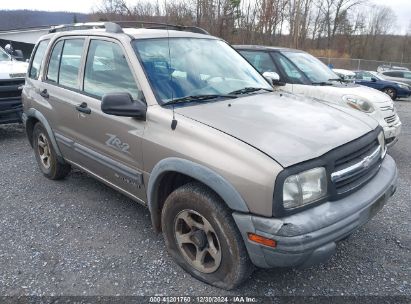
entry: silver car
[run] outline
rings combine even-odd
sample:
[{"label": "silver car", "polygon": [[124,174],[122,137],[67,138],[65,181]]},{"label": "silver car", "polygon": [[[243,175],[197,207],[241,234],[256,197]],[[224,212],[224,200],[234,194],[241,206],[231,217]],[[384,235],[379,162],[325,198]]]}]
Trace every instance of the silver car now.
[{"label": "silver car", "polygon": [[384,77],[386,80],[404,83],[411,85],[411,71],[401,70],[390,70],[388,71],[382,71],[381,73]]},{"label": "silver car", "polygon": [[[163,233],[167,249],[178,265],[198,279],[218,287],[228,289],[234,288],[249,277],[254,265],[263,268],[308,265],[325,261],[334,253],[337,242],[345,238],[375,215],[396,190],[397,171],[395,162],[386,152],[383,130],[376,121],[360,112],[346,108],[337,109],[326,104],[272,89],[271,85],[244,59],[225,42],[198,29],[175,27],[179,30],[123,28],[108,22],[103,29],[74,30],[52,33],[41,38],[33,52],[23,92],[24,120],[27,134],[41,171],[48,179],[63,179],[73,166],[80,169],[134,200],[148,207],[154,229]],[[38,73],[31,73],[34,67]]]}]

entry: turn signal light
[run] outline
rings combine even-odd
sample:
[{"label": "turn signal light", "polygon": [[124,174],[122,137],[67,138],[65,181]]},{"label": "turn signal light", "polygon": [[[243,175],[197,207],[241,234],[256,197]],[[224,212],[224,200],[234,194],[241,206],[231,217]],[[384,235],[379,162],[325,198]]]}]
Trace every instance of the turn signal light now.
[{"label": "turn signal light", "polygon": [[256,243],[258,243],[267,246],[275,248],[277,244],[277,242],[276,241],[259,235],[252,233],[248,233],[248,239]]}]

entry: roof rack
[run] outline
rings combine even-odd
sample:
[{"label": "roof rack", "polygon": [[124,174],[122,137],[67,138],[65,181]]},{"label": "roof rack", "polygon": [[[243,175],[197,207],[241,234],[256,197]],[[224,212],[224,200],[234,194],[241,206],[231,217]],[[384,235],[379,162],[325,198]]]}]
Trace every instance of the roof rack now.
[{"label": "roof rack", "polygon": [[115,33],[123,33],[122,27],[136,27],[132,25],[141,25],[137,28],[157,29],[185,31],[209,35],[207,31],[199,27],[193,26],[189,26],[177,25],[165,23],[154,22],[138,21],[114,21],[112,22],[92,22],[69,24],[65,24],[52,27],[49,31],[49,33],[54,33],[59,32],[76,30],[95,29],[104,29],[108,32]]}]

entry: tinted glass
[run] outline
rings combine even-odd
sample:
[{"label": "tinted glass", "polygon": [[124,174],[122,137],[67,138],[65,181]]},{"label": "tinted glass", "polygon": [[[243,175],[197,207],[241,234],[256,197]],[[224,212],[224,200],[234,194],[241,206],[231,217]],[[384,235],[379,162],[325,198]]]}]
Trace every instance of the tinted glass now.
[{"label": "tinted glass", "polygon": [[278,73],[278,70],[275,65],[269,53],[265,52],[257,51],[239,51],[260,73],[269,72],[274,72]]},{"label": "tinted glass", "polygon": [[39,43],[36,49],[30,69],[29,73],[29,77],[34,79],[38,79],[42,63],[45,53],[47,47],[49,42],[49,40],[44,40],[40,42]]},{"label": "tinted glass", "polygon": [[209,39],[182,38],[141,39],[134,41],[135,48],[154,91],[163,103],[176,98],[196,95],[218,95],[225,94],[248,87],[264,88],[268,90],[273,90],[264,78],[239,54],[224,42],[219,40]]},{"label": "tinted glass", "polygon": [[65,41],[59,41],[54,47],[50,58],[47,75],[47,80],[58,83],[58,72],[60,63],[61,53],[64,42]]},{"label": "tinted glass", "polygon": [[127,62],[126,58],[120,46],[116,43],[105,41],[91,40],[87,57],[84,81],[84,91],[90,94],[100,98],[105,94],[111,92],[127,92],[131,94],[135,100],[139,98],[139,91]]},{"label": "tinted glass", "polygon": [[58,83],[67,87],[72,88],[79,89],[78,77],[81,61],[81,56],[83,51],[84,39],[67,39],[64,43],[60,65],[59,74],[59,79]]}]

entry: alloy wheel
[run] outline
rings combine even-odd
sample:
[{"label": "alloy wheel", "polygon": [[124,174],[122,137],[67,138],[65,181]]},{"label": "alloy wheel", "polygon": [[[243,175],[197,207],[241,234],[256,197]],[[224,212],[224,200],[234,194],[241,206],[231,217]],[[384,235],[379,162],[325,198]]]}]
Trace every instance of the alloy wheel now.
[{"label": "alloy wheel", "polygon": [[211,273],[216,271],[220,265],[222,257],[220,243],[216,233],[209,221],[199,213],[193,210],[183,210],[175,216],[174,227],[174,233],[175,239],[182,255],[187,262],[198,271],[205,273]]}]

